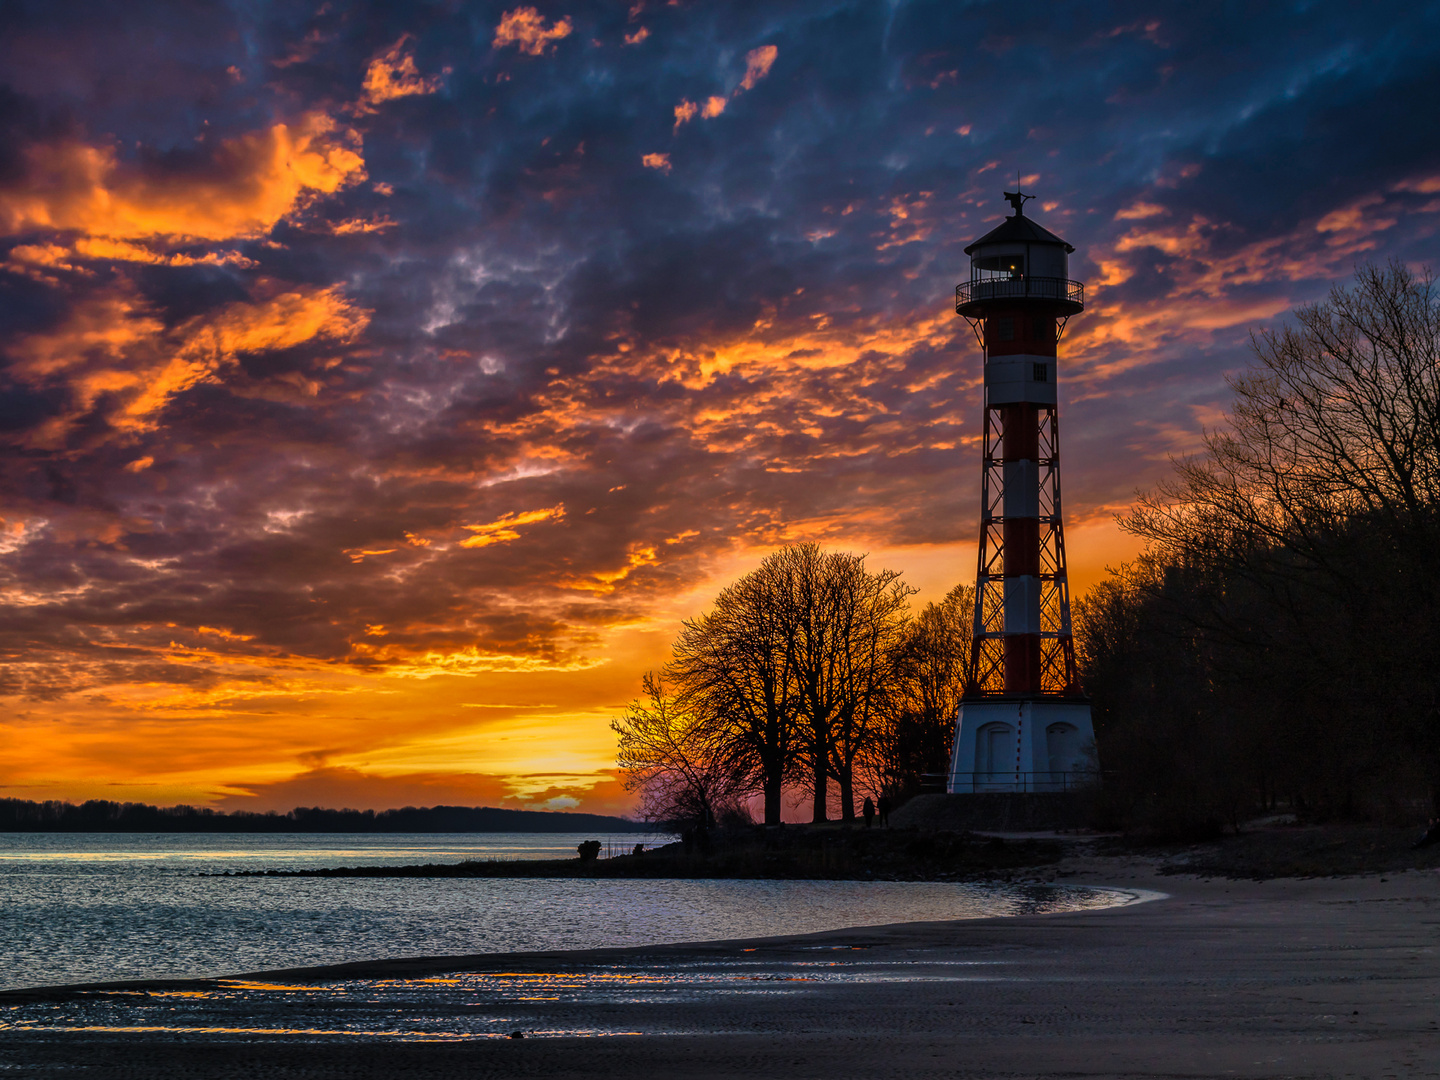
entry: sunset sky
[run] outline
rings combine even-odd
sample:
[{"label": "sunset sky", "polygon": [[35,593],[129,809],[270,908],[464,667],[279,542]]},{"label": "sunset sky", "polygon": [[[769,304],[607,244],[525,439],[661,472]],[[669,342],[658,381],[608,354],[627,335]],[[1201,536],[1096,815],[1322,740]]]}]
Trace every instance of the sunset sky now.
[{"label": "sunset sky", "polygon": [[665,655],[678,624],[781,542],[817,539],[905,573],[927,601],[975,575],[981,354],[952,303],[967,244],[1000,221],[1017,178],[1036,198],[1026,211],[1079,248],[1071,263],[1090,300],[1060,347],[1064,481],[1072,579],[1079,592],[1136,551],[1113,517],[1219,420],[1251,333],[1323,294],[1363,259],[1440,263],[1440,12],[1435,4],[755,3],[338,3],[6,3],[0,17],[0,796],[198,803],[233,809],[456,803],[624,811],[608,723]]}]

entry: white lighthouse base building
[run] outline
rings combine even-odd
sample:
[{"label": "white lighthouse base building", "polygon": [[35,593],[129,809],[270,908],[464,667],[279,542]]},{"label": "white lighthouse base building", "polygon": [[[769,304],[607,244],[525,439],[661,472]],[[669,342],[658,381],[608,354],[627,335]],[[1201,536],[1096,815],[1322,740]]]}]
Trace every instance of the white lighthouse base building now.
[{"label": "white lighthouse base building", "polygon": [[1089,702],[1051,699],[1012,698],[1008,699],[962,702],[957,713],[956,732],[947,789],[951,794],[991,792],[1061,792],[1091,785],[1098,779]]}]

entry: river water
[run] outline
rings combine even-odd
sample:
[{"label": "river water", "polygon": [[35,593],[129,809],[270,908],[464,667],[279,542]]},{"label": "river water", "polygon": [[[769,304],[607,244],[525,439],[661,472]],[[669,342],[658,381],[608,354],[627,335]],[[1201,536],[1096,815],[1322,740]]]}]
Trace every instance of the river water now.
[{"label": "river water", "polygon": [[1001,916],[1109,906],[1134,900],[1128,893],[1094,889],[909,882],[678,880],[218,878],[201,875],[241,870],[571,857],[581,840],[596,839],[616,853],[670,838],[629,834],[304,835],[0,834],[0,989],[119,979],[220,976],[290,967],[382,958],[626,946],[790,934],[900,922]]}]

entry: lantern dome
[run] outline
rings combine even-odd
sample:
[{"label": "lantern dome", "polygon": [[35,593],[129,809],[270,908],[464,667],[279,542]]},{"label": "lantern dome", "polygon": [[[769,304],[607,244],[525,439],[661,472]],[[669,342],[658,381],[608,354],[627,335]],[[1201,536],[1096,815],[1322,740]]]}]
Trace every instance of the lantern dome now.
[{"label": "lantern dome", "polygon": [[1062,318],[1075,314],[1084,308],[1084,284],[1068,278],[1068,256],[1077,249],[1024,214],[1023,203],[1032,197],[1017,191],[1003,193],[1014,209],[1014,215],[964,249],[971,258],[971,278],[956,288],[956,311],[967,318],[983,318],[987,304],[1040,301]]}]

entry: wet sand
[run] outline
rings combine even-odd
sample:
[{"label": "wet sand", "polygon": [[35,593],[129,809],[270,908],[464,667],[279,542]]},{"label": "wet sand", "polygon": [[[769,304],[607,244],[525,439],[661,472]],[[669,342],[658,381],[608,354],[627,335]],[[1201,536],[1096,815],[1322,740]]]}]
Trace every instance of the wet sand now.
[{"label": "wet sand", "polygon": [[[1066,883],[1162,891],[1169,898],[1131,906],[1067,914],[866,928],[799,937],[588,952],[402,960],[258,974],[250,982],[145,984],[110,993],[0,994],[0,1073],[10,1076],[113,1078],[232,1077],[941,1077],[1440,1077],[1440,875],[1430,870],[1363,878],[1240,882],[1157,876],[1143,859],[1072,860],[1061,869]],[[16,1030],[19,1021],[68,1030]]]}]

